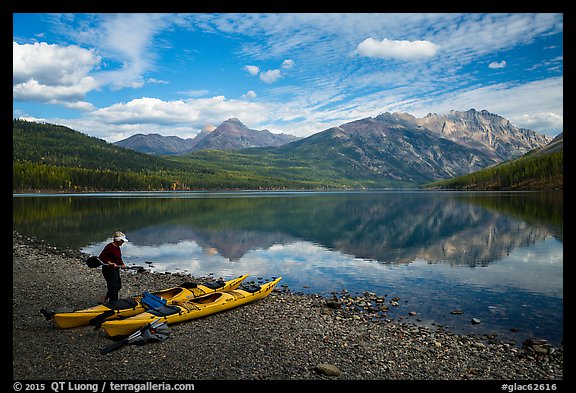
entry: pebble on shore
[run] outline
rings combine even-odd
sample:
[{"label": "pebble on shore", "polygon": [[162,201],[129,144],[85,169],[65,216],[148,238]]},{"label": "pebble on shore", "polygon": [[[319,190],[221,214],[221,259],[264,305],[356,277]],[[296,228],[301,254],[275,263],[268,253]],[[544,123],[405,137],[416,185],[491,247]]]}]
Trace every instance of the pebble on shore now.
[{"label": "pebble on shore", "polygon": [[[425,327],[397,321],[373,322],[360,307],[345,307],[337,301],[316,295],[295,294],[285,287],[278,288],[263,300],[207,317],[171,326],[170,338],[162,342],[125,346],[104,356],[99,350],[112,342],[103,332],[90,326],[68,329],[57,329],[39,313],[39,309],[47,307],[86,308],[100,303],[105,291],[105,284],[99,269],[88,268],[84,262],[87,256],[77,250],[62,250],[35,239],[13,232],[13,380],[334,380],[550,380],[559,381],[563,379],[563,347],[553,347],[541,342],[526,343],[522,348],[495,341],[485,342],[471,335],[459,335],[437,328]],[[186,281],[201,282],[210,278],[178,274],[156,274],[145,271],[124,274],[121,297],[178,285]]]}]

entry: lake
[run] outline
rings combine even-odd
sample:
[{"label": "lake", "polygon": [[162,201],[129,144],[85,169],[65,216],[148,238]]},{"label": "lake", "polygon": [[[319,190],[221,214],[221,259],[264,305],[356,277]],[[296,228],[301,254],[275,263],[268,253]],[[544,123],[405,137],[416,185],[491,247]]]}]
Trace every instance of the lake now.
[{"label": "lake", "polygon": [[[13,194],[13,229],[24,235],[34,236],[56,246],[80,249],[97,256],[116,230],[122,230],[130,241],[121,248],[126,264],[143,266],[152,271],[230,278],[247,272],[256,282],[282,276],[281,284],[296,292],[320,294],[327,297],[347,291],[349,295],[361,295],[366,291],[399,299],[399,307],[390,307],[389,318],[422,325],[441,325],[457,333],[491,334],[519,345],[527,338],[543,338],[557,346],[563,341],[563,192],[344,191],[326,192],[290,191],[246,191],[240,192],[151,192],[68,194]],[[479,318],[480,324],[471,324],[471,318]],[[463,314],[452,314],[453,310],[463,310]]]}]

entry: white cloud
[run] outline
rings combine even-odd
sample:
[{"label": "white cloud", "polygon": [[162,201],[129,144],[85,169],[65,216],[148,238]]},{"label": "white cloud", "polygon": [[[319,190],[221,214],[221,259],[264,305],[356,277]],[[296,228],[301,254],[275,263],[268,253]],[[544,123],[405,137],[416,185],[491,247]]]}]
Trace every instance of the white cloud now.
[{"label": "white cloud", "polygon": [[161,84],[166,85],[170,83],[170,82],[163,80],[161,80],[153,78],[149,78],[145,81],[148,83],[153,84]]},{"label": "white cloud", "polygon": [[208,90],[204,89],[192,89],[194,90],[190,90],[178,91],[177,94],[185,95],[191,97],[199,97],[207,95],[209,92]]},{"label": "white cloud", "polygon": [[521,124],[525,128],[536,130],[540,130],[551,136],[556,136],[563,127],[563,116],[555,113],[547,112],[541,112],[539,113],[523,114],[516,116],[512,121],[516,124]]},{"label": "white cloud", "polygon": [[264,82],[269,84],[272,83],[276,82],[278,79],[282,77],[281,72],[280,70],[276,69],[272,70],[269,70],[265,72],[261,72],[259,78]]},{"label": "white cloud", "polygon": [[[20,44],[13,42],[13,96],[14,100],[31,101],[38,101],[52,103],[66,103],[73,106],[79,104],[87,93],[98,88],[99,84],[93,77],[88,75],[92,69],[98,65],[101,59],[92,51],[75,46],[69,46],[51,45],[46,43]],[[86,103],[81,103],[80,106],[87,108]]]},{"label": "white cloud", "polygon": [[92,103],[84,101],[77,101],[75,102],[55,102],[53,103],[58,103],[68,108],[73,109],[89,112],[97,108],[92,104]]},{"label": "white cloud", "polygon": [[248,99],[253,99],[257,97],[257,94],[252,90],[249,91],[245,93],[245,94],[241,96],[241,98]]},{"label": "white cloud", "polygon": [[418,41],[396,40],[391,40],[385,39],[378,41],[370,37],[358,44],[356,51],[359,55],[367,57],[373,57],[387,59],[412,60],[427,58],[434,56],[438,50],[438,46],[429,41],[417,40]]},{"label": "white cloud", "polygon": [[98,78],[104,83],[109,84],[117,90],[125,87],[136,88],[143,86],[145,80],[144,75],[155,69],[155,61],[157,57],[157,47],[153,38],[167,27],[171,22],[171,14],[147,13],[106,13],[91,15],[91,18],[85,18],[82,23],[70,27],[67,34],[79,43],[97,48],[99,53],[104,57],[120,65],[111,70],[105,70],[98,74]]},{"label": "white cloud", "polygon": [[199,111],[184,100],[166,101],[157,98],[144,97],[132,100],[126,103],[118,103],[92,112],[92,116],[110,124],[143,124],[147,123],[170,124],[176,124],[184,122],[193,122],[198,119]]},{"label": "white cloud", "polygon": [[157,98],[145,97],[132,100],[126,103],[119,103],[91,112],[90,120],[94,122],[101,122],[102,131],[91,130],[96,133],[105,131],[108,139],[117,140],[116,136],[110,134],[105,129],[112,126],[130,130],[134,133],[144,131],[148,134],[154,126],[163,129],[162,134],[166,134],[166,129],[185,127],[189,133],[190,129],[200,130],[207,124],[218,124],[231,117],[236,117],[246,124],[255,124],[264,120],[266,114],[271,112],[264,104],[242,100],[227,99],[222,95],[209,98],[193,98],[182,100],[165,101]]},{"label": "white cloud", "polygon": [[294,60],[290,59],[285,59],[287,60],[284,60],[281,66],[284,69],[291,69],[293,68],[295,64]]},{"label": "white cloud", "polygon": [[[259,79],[266,83],[270,84],[275,82],[283,76],[280,69],[266,70],[268,71],[260,72],[260,67],[253,65],[247,65],[243,67],[250,75],[259,75]],[[282,69],[291,69],[294,65],[294,61],[287,59],[282,64]]]},{"label": "white cloud", "polygon": [[249,74],[255,76],[256,74],[257,76],[260,71],[260,70],[258,66],[251,65],[248,65],[244,66],[244,68]]},{"label": "white cloud", "polygon": [[504,61],[498,62],[494,61],[489,64],[488,66],[489,68],[494,69],[504,68],[507,66],[507,62],[503,60]]}]

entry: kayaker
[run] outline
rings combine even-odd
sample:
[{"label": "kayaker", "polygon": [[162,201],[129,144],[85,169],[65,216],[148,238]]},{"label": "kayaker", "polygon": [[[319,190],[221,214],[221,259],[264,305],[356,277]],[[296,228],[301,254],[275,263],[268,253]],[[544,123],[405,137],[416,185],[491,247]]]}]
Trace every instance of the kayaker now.
[{"label": "kayaker", "polygon": [[105,246],[99,256],[99,257],[106,265],[102,266],[102,272],[107,284],[107,293],[104,302],[106,302],[118,299],[118,295],[121,288],[121,283],[120,268],[127,268],[123,261],[120,247],[128,240],[123,232],[118,231],[113,233],[113,241]]}]

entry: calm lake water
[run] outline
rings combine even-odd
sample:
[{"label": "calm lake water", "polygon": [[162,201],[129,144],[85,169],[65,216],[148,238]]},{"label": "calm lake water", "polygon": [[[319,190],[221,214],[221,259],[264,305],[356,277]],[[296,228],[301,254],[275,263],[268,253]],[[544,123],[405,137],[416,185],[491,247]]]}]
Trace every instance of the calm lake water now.
[{"label": "calm lake water", "polygon": [[[365,291],[402,299],[398,308],[390,307],[389,317],[423,325],[440,324],[457,333],[492,334],[519,345],[528,337],[543,338],[557,346],[563,339],[563,192],[544,193],[475,192],[367,191],[363,192],[283,192],[109,193],[70,195],[55,194],[13,195],[13,228],[22,234],[46,240],[50,244],[80,249],[98,255],[116,229],[124,231],[130,241],[121,248],[127,265],[139,265],[158,272],[183,272],[197,277],[211,275],[228,278],[249,272],[250,279],[267,281],[278,276],[294,292],[315,293],[330,297],[333,292],[360,295]],[[480,318],[481,324],[471,325],[471,318]],[[454,310],[464,310],[464,315],[450,314]],[[408,316],[409,311],[416,311],[416,316]]]}]

